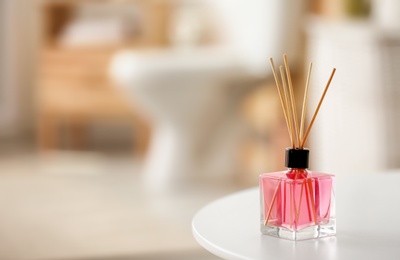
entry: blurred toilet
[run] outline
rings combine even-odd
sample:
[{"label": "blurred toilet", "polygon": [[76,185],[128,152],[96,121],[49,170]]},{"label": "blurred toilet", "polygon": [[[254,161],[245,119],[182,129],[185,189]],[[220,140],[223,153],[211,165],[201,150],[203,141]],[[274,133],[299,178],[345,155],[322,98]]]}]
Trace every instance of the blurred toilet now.
[{"label": "blurred toilet", "polygon": [[206,21],[215,23],[214,28],[219,39],[215,45],[206,47],[186,46],[154,51],[140,52],[127,50],[117,53],[113,59],[110,70],[111,75],[131,101],[138,103],[151,121],[153,126],[152,137],[149,152],[145,161],[144,171],[145,183],[151,189],[160,191],[183,186],[201,179],[206,176],[226,176],[238,170],[235,156],[239,139],[240,127],[234,111],[239,105],[233,94],[238,87],[244,89],[254,82],[271,77],[268,58],[273,56],[278,60],[285,51],[292,61],[297,60],[298,41],[301,7],[297,1],[284,0],[280,1],[268,0],[199,0],[191,2],[202,6],[207,14]]}]

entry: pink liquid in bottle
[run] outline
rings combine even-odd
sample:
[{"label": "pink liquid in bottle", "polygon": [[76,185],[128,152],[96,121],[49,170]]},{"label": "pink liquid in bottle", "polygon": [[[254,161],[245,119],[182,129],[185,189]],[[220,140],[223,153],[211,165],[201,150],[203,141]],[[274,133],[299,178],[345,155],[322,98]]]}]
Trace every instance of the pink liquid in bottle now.
[{"label": "pink liquid in bottle", "polygon": [[[301,166],[303,168],[291,168],[286,171],[267,173],[260,175],[261,215],[261,233],[291,240],[301,240],[335,235],[336,231],[335,217],[334,192],[335,182],[334,175],[309,171],[303,166],[308,166],[308,150],[300,150],[288,149],[296,152],[288,157],[292,160],[289,164]],[[304,158],[300,157],[306,153],[306,164],[304,164]],[[293,159],[296,159],[293,164]]]}]

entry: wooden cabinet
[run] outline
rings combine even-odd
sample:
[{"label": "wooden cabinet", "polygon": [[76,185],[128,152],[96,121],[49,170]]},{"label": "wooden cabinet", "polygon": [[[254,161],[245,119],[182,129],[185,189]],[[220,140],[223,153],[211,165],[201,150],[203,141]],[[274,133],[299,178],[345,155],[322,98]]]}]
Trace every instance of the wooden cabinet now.
[{"label": "wooden cabinet", "polygon": [[[37,73],[38,84],[36,89],[37,111],[37,137],[38,145],[42,150],[59,148],[60,141],[60,125],[65,126],[69,135],[70,147],[77,148],[84,148],[86,141],[86,133],[89,125],[98,120],[112,122],[119,120],[132,123],[134,135],[135,151],[142,155],[146,149],[149,132],[149,128],[145,119],[141,117],[139,110],[125,100],[110,80],[108,76],[108,68],[111,57],[120,48],[143,48],[164,47],[168,44],[167,37],[167,23],[169,12],[169,6],[168,1],[102,1],[88,0],[84,1],[72,0],[43,0],[38,2],[38,6],[41,19],[41,43]],[[65,29],[73,20],[80,5],[88,3],[92,5],[113,4],[136,6],[140,17],[140,28],[136,34],[130,35],[118,42],[92,45],[88,44],[69,46],[63,45],[60,39]]]}]

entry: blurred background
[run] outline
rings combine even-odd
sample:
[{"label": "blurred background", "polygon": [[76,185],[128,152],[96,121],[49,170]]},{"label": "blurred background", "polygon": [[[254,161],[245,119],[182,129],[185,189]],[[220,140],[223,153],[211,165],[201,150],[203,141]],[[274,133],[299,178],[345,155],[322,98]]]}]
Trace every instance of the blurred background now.
[{"label": "blurred background", "polygon": [[312,169],[339,175],[387,172],[400,167],[397,134],[400,130],[399,80],[400,52],[400,2],[396,0],[307,0],[302,1],[244,0],[0,0],[0,259],[216,259],[194,242],[191,234],[190,219],[206,203],[234,191],[257,185],[259,173],[283,170],[284,148],[290,144],[268,58],[273,57],[278,65],[282,64],[282,53],[288,54],[299,110],[305,83],[306,68],[311,60],[314,64],[307,112],[310,119],[333,67],[338,69],[309,140]]}]

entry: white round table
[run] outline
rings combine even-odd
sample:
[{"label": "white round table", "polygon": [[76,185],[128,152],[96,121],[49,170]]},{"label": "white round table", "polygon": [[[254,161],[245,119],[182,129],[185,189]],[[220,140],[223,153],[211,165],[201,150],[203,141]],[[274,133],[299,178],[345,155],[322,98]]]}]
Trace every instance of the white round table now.
[{"label": "white round table", "polygon": [[269,259],[273,260],[286,259],[312,260],[317,259],[364,260],[387,259],[400,260],[400,172],[375,175],[358,175],[337,178],[336,197],[337,233],[336,237],[331,237],[301,241],[291,241],[262,235],[259,230],[260,215],[259,210],[259,193],[258,188],[254,188],[235,193],[208,204],[195,215],[192,222],[192,228],[195,239],[206,249],[212,253],[224,259]]}]

